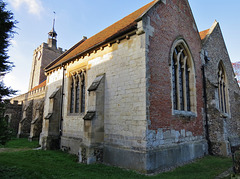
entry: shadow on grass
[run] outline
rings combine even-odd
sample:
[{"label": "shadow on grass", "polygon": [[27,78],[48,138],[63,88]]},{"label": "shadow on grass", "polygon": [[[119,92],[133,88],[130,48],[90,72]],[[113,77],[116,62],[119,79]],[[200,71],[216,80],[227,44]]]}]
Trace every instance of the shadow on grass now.
[{"label": "shadow on grass", "polygon": [[[121,179],[126,178],[134,178],[138,179],[145,178],[177,179],[212,179],[214,178],[231,167],[232,163],[230,158],[226,158],[218,157],[208,156],[202,159],[197,160],[192,163],[176,169],[170,172],[163,173],[153,176],[147,176],[139,174],[133,171],[125,170],[116,167],[108,166],[101,164],[87,165],[83,164],[79,164],[77,156],[68,154],[60,151],[26,150],[28,151],[0,152],[0,179],[6,179],[10,178],[17,179],[22,178],[27,179],[58,178],[56,179],[81,178],[79,179],[88,178],[102,178],[106,179],[111,178]],[[8,147],[13,149],[30,148],[34,148],[38,146],[36,142],[32,144],[32,143],[22,139],[16,139],[7,144]]]},{"label": "shadow on grass", "polygon": [[210,179],[214,178],[221,173],[231,167],[231,159],[208,156],[193,163],[178,168],[171,172],[162,173],[155,176],[147,176],[138,174],[132,171],[125,170],[115,167],[107,166],[100,164],[89,165],[81,164],[77,163],[77,157],[73,155],[67,154],[60,151],[54,151],[30,150],[28,151],[22,151],[10,153],[0,153],[0,178],[58,178],[120,178],[118,179],[127,178],[152,178],[175,179]]}]

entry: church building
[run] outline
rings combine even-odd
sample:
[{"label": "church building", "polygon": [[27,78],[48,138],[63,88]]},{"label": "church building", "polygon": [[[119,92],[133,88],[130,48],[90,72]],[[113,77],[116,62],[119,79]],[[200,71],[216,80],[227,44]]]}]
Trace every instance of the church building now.
[{"label": "church building", "polygon": [[97,163],[102,163],[134,170],[144,173],[152,173],[161,171],[187,163],[210,154],[224,156],[231,155],[231,146],[240,146],[240,91],[226,47],[220,27],[217,21],[208,29],[199,33],[188,0],[153,0],[153,1],[113,24],[90,38],[85,37],[64,53],[61,48],[57,48],[56,34],[54,27],[49,33],[48,43],[43,43],[34,51],[31,75],[29,85],[29,92],[12,99],[17,106],[17,99],[22,105],[22,111],[18,109],[18,115],[12,115],[13,106],[6,115],[9,122],[15,120],[10,116],[21,116],[21,120],[17,117],[19,124],[18,137],[27,136],[31,140],[38,139],[42,149],[59,149],[79,156],[79,162],[88,164]]},{"label": "church building", "polygon": [[186,163],[210,153],[218,155],[230,155],[230,146],[236,146],[240,144],[239,131],[239,119],[240,93],[222,35],[219,24],[215,22],[213,27],[199,34],[191,9],[187,0],[155,0],[110,26],[88,39],[85,37],[70,49],[51,63],[45,67],[45,71],[47,75],[43,120],[43,127],[40,139],[40,143],[43,149],[54,149],[58,148],[79,156],[79,162],[90,164],[100,162],[148,173],[159,171]]}]

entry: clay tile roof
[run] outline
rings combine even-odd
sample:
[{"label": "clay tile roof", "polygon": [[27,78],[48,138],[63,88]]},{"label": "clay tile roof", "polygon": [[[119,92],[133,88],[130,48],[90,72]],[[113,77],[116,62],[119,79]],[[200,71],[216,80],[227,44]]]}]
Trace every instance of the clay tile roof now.
[{"label": "clay tile roof", "polygon": [[30,92],[34,91],[45,86],[46,86],[46,80],[44,81],[37,86],[36,86],[29,91]]},{"label": "clay tile roof", "polygon": [[208,30],[201,31],[200,34],[199,32],[201,40],[205,39],[205,38],[207,35],[210,29],[206,29]]},{"label": "clay tile roof", "polygon": [[90,38],[81,43],[76,47],[69,52],[64,56],[61,58],[56,59],[54,62],[46,67],[45,70],[48,71],[58,66],[72,58],[102,43],[106,43],[113,38],[130,29],[136,26],[138,18],[143,14],[157,2],[158,2],[158,0],[154,0],[146,5],[127,16],[108,27]]},{"label": "clay tile roof", "polygon": [[83,38],[82,40],[77,43],[64,53],[61,55],[56,59],[46,66],[45,69],[46,69],[56,64],[56,63],[67,55],[82,43],[87,39]]}]

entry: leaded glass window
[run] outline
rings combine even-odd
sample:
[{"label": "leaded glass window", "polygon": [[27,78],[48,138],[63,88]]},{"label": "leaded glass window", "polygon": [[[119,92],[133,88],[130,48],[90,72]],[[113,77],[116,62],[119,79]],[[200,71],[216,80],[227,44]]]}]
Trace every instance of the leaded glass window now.
[{"label": "leaded glass window", "polygon": [[180,40],[179,43],[176,42],[172,52],[171,68],[172,74],[172,94],[173,106],[173,110],[195,112],[195,106],[196,106],[194,98],[196,96],[195,93],[195,75],[190,75],[194,73],[194,69],[191,55],[189,50],[187,46],[183,40]]},{"label": "leaded glass window", "polygon": [[81,112],[81,113],[85,112],[85,74],[83,71],[72,76],[71,79],[72,79],[70,89],[70,113],[77,113]]},{"label": "leaded glass window", "polygon": [[225,72],[222,62],[219,64],[218,71],[218,85],[219,101],[219,107],[220,111],[224,113],[228,113],[229,109],[228,104],[228,96],[227,81]]}]

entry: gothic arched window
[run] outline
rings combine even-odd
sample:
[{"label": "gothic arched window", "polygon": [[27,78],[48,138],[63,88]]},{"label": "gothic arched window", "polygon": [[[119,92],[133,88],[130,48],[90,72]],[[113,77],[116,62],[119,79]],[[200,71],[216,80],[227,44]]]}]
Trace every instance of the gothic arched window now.
[{"label": "gothic arched window", "polygon": [[195,75],[194,66],[191,54],[184,40],[179,40],[174,43],[172,50],[171,62],[172,82],[172,98],[173,110],[176,111],[181,111],[196,112],[196,98],[195,79]]},{"label": "gothic arched window", "polygon": [[218,68],[218,87],[219,103],[219,107],[220,111],[224,113],[228,113],[229,112],[228,99],[228,88],[226,75],[223,64],[221,63],[223,62],[220,62]]},{"label": "gothic arched window", "polygon": [[85,112],[85,76],[84,72],[82,72],[77,74],[76,74],[71,77],[72,82],[71,80],[70,93],[70,113],[77,113],[81,112],[81,113]]}]

